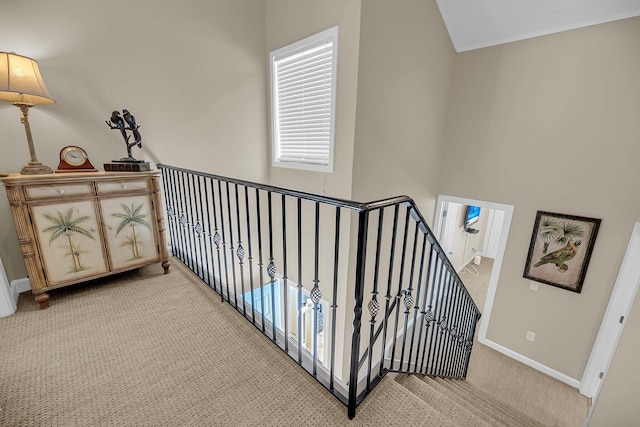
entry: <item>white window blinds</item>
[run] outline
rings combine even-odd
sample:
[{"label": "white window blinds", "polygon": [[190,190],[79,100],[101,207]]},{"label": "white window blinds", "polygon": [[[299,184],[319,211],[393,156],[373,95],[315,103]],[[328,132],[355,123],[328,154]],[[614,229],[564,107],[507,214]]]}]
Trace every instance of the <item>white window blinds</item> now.
[{"label": "white window blinds", "polygon": [[337,26],[321,33],[275,51],[271,53],[273,153],[274,166],[279,166],[324,171],[333,171],[333,160],[337,41]]}]

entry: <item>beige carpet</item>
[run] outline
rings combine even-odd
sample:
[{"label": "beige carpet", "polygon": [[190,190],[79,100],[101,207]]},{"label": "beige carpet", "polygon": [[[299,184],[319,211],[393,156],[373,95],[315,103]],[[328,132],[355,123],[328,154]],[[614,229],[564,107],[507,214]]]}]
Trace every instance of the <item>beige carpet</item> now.
[{"label": "beige carpet", "polygon": [[493,259],[483,257],[479,265],[476,265],[472,263],[459,272],[459,275],[472,298],[482,313],[484,311],[484,306],[488,290],[489,281],[494,263]]},{"label": "beige carpet", "polygon": [[[504,355],[476,342],[472,355],[467,380],[474,384],[547,425],[573,427],[583,426],[589,411],[590,399],[579,394],[578,390],[539,372]],[[460,272],[460,276],[474,301],[482,312],[488,290],[489,281],[494,261],[493,259],[482,257],[480,265],[470,264],[466,269]]]},{"label": "beige carpet", "polygon": [[[50,309],[38,310],[30,293],[21,294],[16,314],[0,319],[0,426],[90,426],[263,425],[320,426],[353,425],[363,426],[448,425],[416,396],[394,380],[386,377],[359,408],[355,420],[348,421],[345,407],[232,308],[174,259],[171,273],[163,276],[161,266],[155,265],[111,278],[52,292]],[[544,391],[536,400],[548,399]]]},{"label": "beige carpet", "polygon": [[[359,408],[356,420],[349,421],[344,406],[233,309],[174,259],[171,274],[164,276],[159,264],[93,283],[52,292],[49,310],[38,310],[30,294],[21,294],[17,313],[0,320],[0,425],[5,426],[169,426],[196,425],[245,426],[427,425],[431,422],[421,411],[422,401],[390,378],[386,379]],[[408,411],[414,405],[418,411]]]}]

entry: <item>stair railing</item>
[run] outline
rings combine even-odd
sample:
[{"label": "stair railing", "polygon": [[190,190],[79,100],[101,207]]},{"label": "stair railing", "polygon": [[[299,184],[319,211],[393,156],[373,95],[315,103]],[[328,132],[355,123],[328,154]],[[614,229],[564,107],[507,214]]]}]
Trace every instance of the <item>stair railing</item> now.
[{"label": "stair railing", "polygon": [[[157,165],[162,173],[172,253],[265,335],[347,406],[349,418],[353,418],[357,407],[388,372],[402,372],[461,378],[466,376],[476,325],[481,314],[413,201],[406,195],[367,204],[241,180],[165,165]],[[362,327],[363,315],[370,327]]]}]

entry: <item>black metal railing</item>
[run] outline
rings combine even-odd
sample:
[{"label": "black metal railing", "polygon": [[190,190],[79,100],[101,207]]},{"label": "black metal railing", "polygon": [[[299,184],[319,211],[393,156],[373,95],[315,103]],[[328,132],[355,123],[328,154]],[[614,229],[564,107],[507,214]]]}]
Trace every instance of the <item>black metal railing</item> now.
[{"label": "black metal railing", "polygon": [[[369,203],[361,203],[245,181],[159,164],[162,173],[172,253],[230,304],[348,407],[348,416],[353,419],[357,406],[388,372],[416,373],[459,378],[466,376],[476,326],[480,313],[413,201],[405,196]],[[362,327],[363,320],[368,321],[369,327]]]}]

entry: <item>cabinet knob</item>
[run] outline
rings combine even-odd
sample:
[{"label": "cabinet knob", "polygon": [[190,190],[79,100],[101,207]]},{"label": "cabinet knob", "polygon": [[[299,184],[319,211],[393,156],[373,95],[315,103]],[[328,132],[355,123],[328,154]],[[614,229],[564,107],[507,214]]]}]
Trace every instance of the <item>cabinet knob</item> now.
[{"label": "cabinet knob", "polygon": [[59,189],[57,190],[59,194],[64,194],[65,192],[65,190],[63,189]]},{"label": "cabinet knob", "polygon": [[122,189],[127,189],[128,188],[126,184],[121,184]]}]

